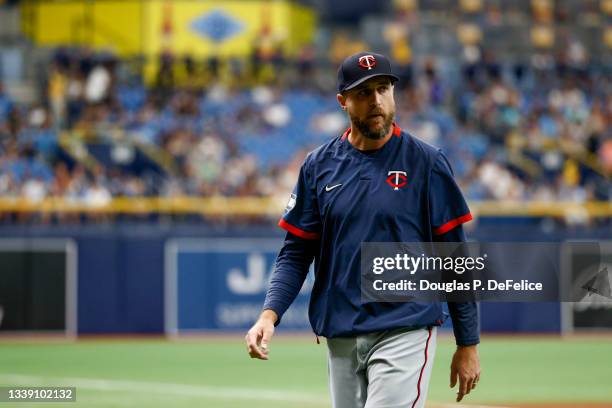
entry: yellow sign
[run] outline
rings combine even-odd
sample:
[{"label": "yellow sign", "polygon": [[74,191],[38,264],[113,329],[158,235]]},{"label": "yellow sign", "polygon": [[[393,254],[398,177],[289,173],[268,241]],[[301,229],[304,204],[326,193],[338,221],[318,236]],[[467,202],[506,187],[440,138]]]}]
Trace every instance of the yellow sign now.
[{"label": "yellow sign", "polygon": [[220,57],[249,55],[252,51],[253,44],[262,37],[272,39],[275,44],[281,44],[286,53],[294,55],[304,43],[312,42],[316,21],[312,10],[299,5],[276,1],[243,1],[139,0],[107,0],[103,1],[68,0],[60,1],[23,2],[22,9],[24,33],[40,46],[85,45],[97,49],[111,50],[121,56],[143,55],[157,56],[166,49],[177,55],[189,54],[197,58],[215,55]]}]

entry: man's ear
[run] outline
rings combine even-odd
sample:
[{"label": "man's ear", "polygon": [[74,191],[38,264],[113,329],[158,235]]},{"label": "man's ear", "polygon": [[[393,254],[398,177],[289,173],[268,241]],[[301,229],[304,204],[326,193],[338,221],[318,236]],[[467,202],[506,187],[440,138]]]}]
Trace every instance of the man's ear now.
[{"label": "man's ear", "polygon": [[339,93],[337,95],[337,100],[339,104],[343,110],[346,110],[346,97]]}]

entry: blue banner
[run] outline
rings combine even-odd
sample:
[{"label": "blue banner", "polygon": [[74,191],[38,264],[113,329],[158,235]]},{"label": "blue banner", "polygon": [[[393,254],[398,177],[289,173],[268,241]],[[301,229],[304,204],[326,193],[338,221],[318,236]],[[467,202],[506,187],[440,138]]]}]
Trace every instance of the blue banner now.
[{"label": "blue banner", "polygon": [[[194,240],[174,240],[169,244],[167,269],[166,273],[171,292],[167,298],[170,316],[170,324],[167,329],[177,332],[185,332],[207,330],[221,330],[248,329],[259,316],[274,265],[282,240],[258,239],[196,239]],[[282,329],[299,330],[310,330],[307,314],[309,296],[313,281],[313,275],[311,271],[298,297],[283,318]]]}]

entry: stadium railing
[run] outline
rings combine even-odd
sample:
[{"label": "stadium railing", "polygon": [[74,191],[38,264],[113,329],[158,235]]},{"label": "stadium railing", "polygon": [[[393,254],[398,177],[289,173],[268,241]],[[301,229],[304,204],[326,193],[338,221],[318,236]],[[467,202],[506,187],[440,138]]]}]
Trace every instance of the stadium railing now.
[{"label": "stadium railing", "polygon": [[[0,213],[91,213],[120,214],[198,214],[204,216],[231,216],[229,215],[272,217],[280,216],[286,203],[277,197],[226,197],[222,196],[204,197],[179,196],[181,197],[128,197],[115,198],[104,204],[95,204],[63,198],[47,198],[35,202],[20,198],[0,197]],[[568,201],[547,202],[493,201],[477,201],[469,203],[474,216],[515,217],[562,217],[575,216],[591,218],[599,218],[612,217],[612,202],[594,201],[581,203]]]}]

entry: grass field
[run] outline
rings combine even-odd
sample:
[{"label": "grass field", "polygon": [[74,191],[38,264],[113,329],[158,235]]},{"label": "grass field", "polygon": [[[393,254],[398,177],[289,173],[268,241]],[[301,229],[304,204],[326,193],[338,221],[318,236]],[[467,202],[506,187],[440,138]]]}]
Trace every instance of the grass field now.
[{"label": "grass field", "polygon": [[[267,362],[251,360],[246,354],[241,335],[203,338],[174,341],[159,339],[130,339],[82,340],[75,342],[4,340],[0,341],[0,385],[77,386],[77,403],[53,403],[53,407],[81,407],[102,408],[121,407],[180,408],[193,407],[254,408],[316,408],[329,406],[326,373],[326,345],[316,345],[313,337],[276,337],[271,346],[271,359]],[[579,402],[601,402],[612,407],[612,341],[610,337],[555,338],[533,337],[485,337],[481,345],[482,379],[476,392],[469,395],[463,405],[521,405],[525,403],[553,403],[547,406],[577,406]],[[450,407],[456,393],[448,387],[449,364],[454,347],[451,338],[440,336],[427,407]],[[41,407],[40,403],[18,403],[17,407]],[[9,404],[0,402],[0,408]]]}]

